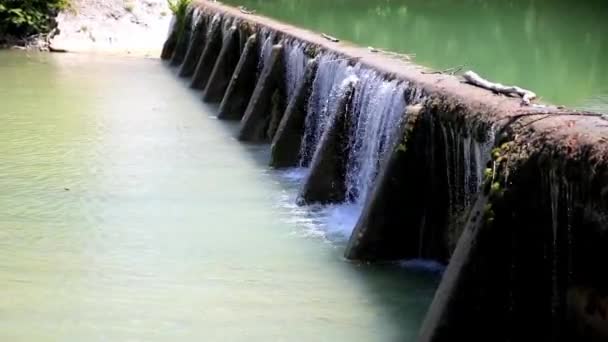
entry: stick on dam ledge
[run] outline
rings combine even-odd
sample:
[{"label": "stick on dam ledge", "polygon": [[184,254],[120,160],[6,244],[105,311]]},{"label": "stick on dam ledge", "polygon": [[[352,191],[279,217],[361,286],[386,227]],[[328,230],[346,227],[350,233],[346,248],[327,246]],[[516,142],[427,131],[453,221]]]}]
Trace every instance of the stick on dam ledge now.
[{"label": "stick on dam ledge", "polygon": [[346,258],[359,261],[389,261],[420,258],[437,260],[448,265],[420,332],[419,341],[592,341],[608,339],[608,275],[602,265],[608,258],[608,148],[606,122],[599,116],[582,116],[554,106],[522,107],[518,99],[507,98],[465,83],[455,76],[432,73],[406,60],[353,45],[214,2],[193,1],[183,28],[173,27],[162,56],[180,69],[179,75],[192,78],[191,88],[204,90],[204,101],[221,104],[219,119],[241,120],[238,140],[272,144],[270,165],[277,168],[300,167],[309,169],[300,194],[300,203],[351,203],[360,213],[345,251]]}]

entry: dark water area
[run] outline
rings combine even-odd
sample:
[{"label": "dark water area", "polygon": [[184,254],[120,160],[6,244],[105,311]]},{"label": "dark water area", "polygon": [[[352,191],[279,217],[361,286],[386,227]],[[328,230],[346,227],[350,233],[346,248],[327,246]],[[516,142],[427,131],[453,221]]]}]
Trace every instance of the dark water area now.
[{"label": "dark water area", "polygon": [[608,112],[608,11],[608,2],[563,0],[553,1],[531,0],[509,1],[465,0],[384,0],[380,1],[358,0],[225,0],[228,4],[243,5],[262,14],[306,28],[325,33],[362,45],[415,55],[415,62],[441,70],[462,65],[477,72],[486,78],[506,84],[515,84],[536,91],[543,102]]}]

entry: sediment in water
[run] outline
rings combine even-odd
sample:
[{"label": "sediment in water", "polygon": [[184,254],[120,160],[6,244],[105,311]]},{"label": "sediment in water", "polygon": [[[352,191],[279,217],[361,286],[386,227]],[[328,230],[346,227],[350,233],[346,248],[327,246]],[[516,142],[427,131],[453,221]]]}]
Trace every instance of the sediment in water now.
[{"label": "sediment in water", "polygon": [[[310,169],[304,184],[302,202],[348,202],[362,209],[346,250],[347,258],[364,261],[383,261],[407,258],[429,258],[449,264],[421,332],[420,341],[475,340],[590,340],[608,336],[607,300],[608,282],[605,275],[594,266],[608,251],[608,144],[605,119],[594,113],[577,113],[550,106],[523,108],[518,100],[501,97],[460,82],[455,76],[423,73],[417,65],[345,43],[332,42],[315,33],[242,12],[217,3],[197,1],[192,4],[200,10],[207,34],[202,41],[194,32],[183,63],[196,58],[196,49],[201,49],[192,86],[202,89],[221,85],[211,97],[217,102],[222,92],[219,118],[242,119],[239,139],[252,142],[272,142],[271,164],[276,167],[302,166]],[[241,49],[230,48],[231,62],[218,59],[224,38],[236,22]],[[173,56],[178,40],[172,32],[165,45],[162,58]],[[340,87],[351,76],[360,80],[350,90],[342,92]],[[214,68],[219,73],[218,63],[231,65],[210,80]],[[205,48],[191,45],[203,41]]]}]

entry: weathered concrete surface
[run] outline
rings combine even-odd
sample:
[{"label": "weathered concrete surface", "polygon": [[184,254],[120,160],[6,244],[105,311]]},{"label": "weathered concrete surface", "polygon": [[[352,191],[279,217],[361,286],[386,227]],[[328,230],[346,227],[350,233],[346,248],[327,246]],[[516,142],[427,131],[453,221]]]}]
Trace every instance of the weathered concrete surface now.
[{"label": "weathered concrete surface", "polygon": [[177,41],[178,37],[177,32],[174,27],[170,33],[164,44],[161,52],[161,56],[160,56],[162,60],[169,60],[173,54]]},{"label": "weathered concrete surface", "polygon": [[183,61],[191,41],[192,29],[192,23],[194,15],[194,7],[190,7],[190,8],[186,14],[184,21],[184,27],[183,27],[180,35],[178,36],[176,44],[171,58],[170,65],[175,66],[181,65]]},{"label": "weathered concrete surface", "polygon": [[239,44],[237,26],[232,26],[227,32],[224,38],[222,47],[210,76],[203,94],[203,101],[208,102],[220,102],[222,99],[231,79],[234,70],[239,59],[239,54],[240,48]]},{"label": "weathered concrete surface", "polygon": [[181,77],[191,77],[194,73],[197,63],[204,49],[206,41],[207,31],[207,16],[201,16],[193,31],[191,41],[189,45],[182,64],[179,71],[178,75]]},{"label": "weathered concrete surface", "polygon": [[296,166],[298,162],[301,145],[305,127],[308,99],[310,95],[312,84],[318,68],[318,60],[314,59],[308,62],[303,78],[299,80],[294,96],[289,102],[271,145],[271,155],[270,166],[280,168]]},{"label": "weathered concrete surface", "polygon": [[[476,209],[479,221],[466,227],[427,317],[422,332],[422,341],[445,341],[464,338],[478,340],[485,340],[499,332],[502,339],[515,341],[532,340],[571,341],[606,340],[608,328],[606,316],[599,313],[604,304],[597,299],[608,293],[608,275],[595,267],[598,260],[608,260],[608,221],[606,213],[608,198],[605,185],[608,175],[603,147],[597,144],[589,145],[571,140],[569,149],[546,144],[546,136],[525,127],[508,127],[493,154],[493,167],[487,178],[485,189],[487,200],[481,213]],[[580,288],[593,288],[598,297],[590,298],[577,296]],[[478,236],[473,244],[463,241],[469,232]],[[588,304],[586,314],[580,314],[581,301]],[[467,252],[468,257],[460,258],[460,250]],[[472,322],[484,322],[482,327]]]},{"label": "weathered concrete surface", "polygon": [[319,146],[313,158],[310,169],[310,173],[303,186],[298,198],[298,204],[325,203],[336,203],[343,202],[346,198],[346,184],[345,180],[346,172],[346,161],[348,141],[348,133],[349,133],[347,116],[357,80],[347,80],[342,86],[340,98],[334,112],[330,114],[328,125],[319,142]]},{"label": "weathered concrete surface", "polygon": [[257,142],[266,142],[272,139],[275,128],[273,130],[273,121],[278,125],[278,120],[277,115],[282,114],[284,110],[283,106],[280,102],[284,101],[284,90],[281,83],[283,72],[283,47],[280,43],[272,47],[272,51],[268,61],[265,64],[256,86],[241,122],[241,126],[238,135],[238,139],[242,141]]},{"label": "weathered concrete surface", "polygon": [[[473,292],[485,287],[488,281],[496,281],[496,278],[479,279],[475,276],[477,272],[484,272],[491,271],[491,266],[486,261],[483,265],[479,262],[489,255],[482,249],[489,246],[492,232],[487,230],[483,224],[485,209],[488,203],[488,196],[481,196],[473,206],[467,225],[454,252],[443,277],[430,309],[425,318],[420,333],[419,342],[440,341],[454,341],[465,336],[470,340],[477,341],[477,336],[488,337],[493,336],[502,323],[494,324],[479,324],[480,321],[471,318],[488,313],[482,306],[489,303],[482,303]],[[495,294],[489,293],[483,296],[487,301],[499,300],[502,298],[488,298]],[[465,307],[469,308],[466,313],[458,310]],[[492,275],[485,272],[484,277]]]},{"label": "weathered concrete surface", "polygon": [[215,22],[212,22],[206,44],[204,49],[198,62],[191,82],[190,87],[194,89],[204,89],[216,60],[220,52],[222,43],[222,29],[219,21]]},{"label": "weathered concrete surface", "polygon": [[239,60],[221,103],[218,115],[218,119],[235,120],[240,120],[244,114],[256,84],[256,79],[258,59],[258,41],[256,35],[252,35],[247,40]]},{"label": "weathered concrete surface", "polygon": [[406,107],[406,122],[395,131],[400,136],[383,166],[351,236],[345,255],[350,260],[392,260],[414,258],[432,258],[445,261],[446,254],[441,247],[444,241],[440,236],[432,237],[432,226],[427,226],[426,221],[434,225],[433,217],[428,217],[428,202],[433,194],[423,179],[434,176],[425,168],[419,166],[425,158],[425,147],[431,146],[432,133],[422,128],[430,126],[423,106],[419,104]]}]

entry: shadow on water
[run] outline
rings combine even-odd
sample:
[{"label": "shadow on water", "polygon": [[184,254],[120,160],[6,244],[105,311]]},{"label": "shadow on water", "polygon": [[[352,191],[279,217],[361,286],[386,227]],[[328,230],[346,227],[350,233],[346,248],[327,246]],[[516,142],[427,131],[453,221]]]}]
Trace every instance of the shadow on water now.
[{"label": "shadow on water", "polygon": [[383,308],[383,312],[377,313],[382,317],[381,320],[392,326],[396,335],[391,338],[395,341],[415,341],[420,327],[439,283],[440,275],[426,271],[416,271],[393,264],[358,264],[350,263],[350,269],[355,276],[367,290],[370,300],[376,301]]}]

